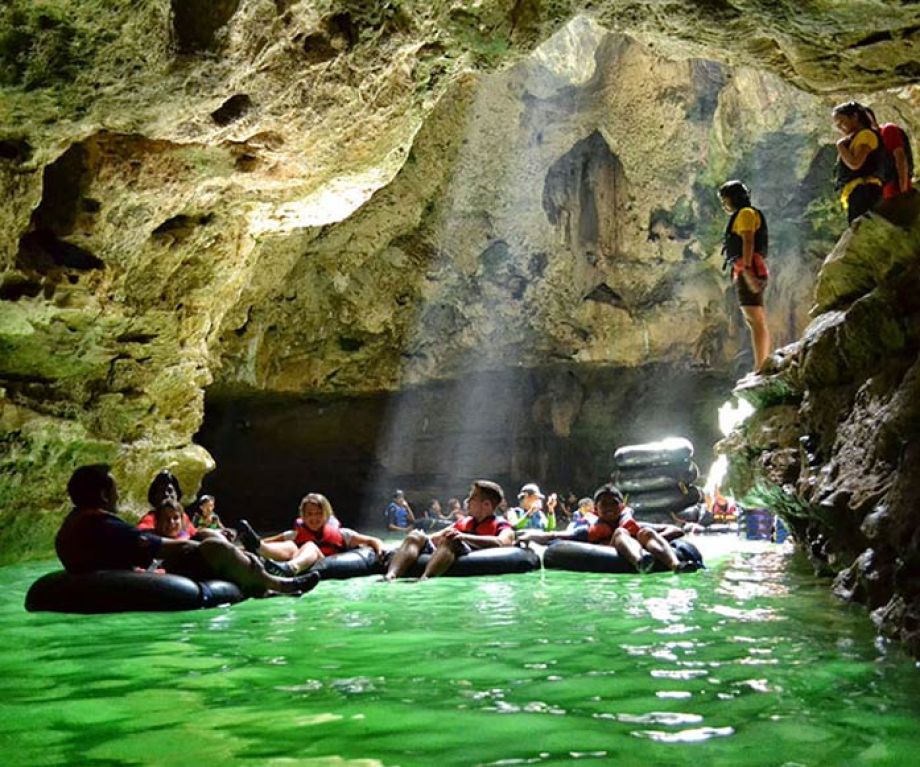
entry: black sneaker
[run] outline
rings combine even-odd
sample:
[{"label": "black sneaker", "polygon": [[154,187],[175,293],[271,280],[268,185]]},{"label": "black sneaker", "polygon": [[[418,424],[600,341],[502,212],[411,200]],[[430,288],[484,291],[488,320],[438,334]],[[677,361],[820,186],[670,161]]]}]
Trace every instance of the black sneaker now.
[{"label": "black sneaker", "polygon": [[696,572],[698,568],[697,564],[692,561],[681,561],[678,565],[674,572],[677,573],[689,573]]},{"label": "black sneaker", "polygon": [[241,519],[237,526],[238,538],[244,549],[249,552],[254,554],[258,554],[260,548],[261,540],[247,520]]},{"label": "black sneaker", "polygon": [[322,578],[318,572],[309,572],[305,574],[291,578],[292,583],[294,587],[291,593],[298,594],[303,594],[313,590]]},{"label": "black sneaker", "polygon": [[645,553],[635,567],[639,573],[646,574],[652,571],[656,564],[656,559],[649,553]]},{"label": "black sneaker", "polygon": [[276,577],[291,578],[295,576],[295,572],[288,562],[280,562],[265,558],[262,558],[262,563],[266,572]]}]

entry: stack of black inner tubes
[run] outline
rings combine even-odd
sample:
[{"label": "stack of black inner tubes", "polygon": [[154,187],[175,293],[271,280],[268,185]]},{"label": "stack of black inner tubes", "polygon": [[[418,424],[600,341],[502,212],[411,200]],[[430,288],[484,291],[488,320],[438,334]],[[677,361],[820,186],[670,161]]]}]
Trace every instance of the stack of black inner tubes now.
[{"label": "stack of black inner tubes", "polygon": [[674,523],[670,512],[678,512],[703,502],[703,495],[699,487],[693,484],[699,477],[699,468],[693,461],[693,445],[688,439],[674,437],[657,442],[624,446],[616,450],[614,456],[614,469],[611,479],[627,497],[627,504],[632,507],[638,520],[659,523]]}]

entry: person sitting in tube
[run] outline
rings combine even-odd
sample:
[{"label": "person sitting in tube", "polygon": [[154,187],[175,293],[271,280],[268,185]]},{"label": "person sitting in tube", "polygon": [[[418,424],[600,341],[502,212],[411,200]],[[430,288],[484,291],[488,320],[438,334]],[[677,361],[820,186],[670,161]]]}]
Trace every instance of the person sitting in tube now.
[{"label": "person sitting in tube", "polygon": [[232,542],[236,537],[236,531],[225,526],[215,510],[216,501],[213,495],[202,494],[192,506],[192,524],[199,530],[215,530],[219,532]]},{"label": "person sitting in tube", "polygon": [[597,518],[594,512],[594,500],[590,497],[583,497],[577,501],[577,506],[572,515],[572,520],[570,524],[571,529],[579,525],[585,524],[589,524]]},{"label": "person sitting in tube", "polygon": [[388,531],[393,532],[407,532],[412,529],[415,524],[416,520],[415,516],[402,490],[397,489],[394,494],[393,499],[384,510],[384,514]]},{"label": "person sitting in tube", "polygon": [[74,471],[66,488],[74,507],[64,520],[55,538],[55,549],[62,564],[69,573],[88,573],[100,570],[147,570],[158,558],[166,572],[184,576],[199,581],[218,579],[234,582],[247,596],[262,596],[270,592],[297,595],[311,590],[319,582],[319,575],[312,573],[296,578],[280,578],[267,573],[259,560],[235,547],[221,535],[201,542],[161,537],[151,530],[139,530],[117,516],[117,485],[107,465],[84,465]]},{"label": "person sitting in tube", "polygon": [[167,498],[160,503],[155,512],[156,520],[154,531],[161,537],[179,540],[190,540],[190,533],[185,527],[183,519],[187,518],[180,504],[171,498]]},{"label": "person sitting in tube", "polygon": [[514,532],[508,521],[495,513],[504,499],[503,489],[497,483],[487,480],[476,480],[471,486],[467,500],[468,513],[449,527],[430,536],[418,530],[410,532],[391,558],[388,570],[384,577],[385,581],[393,581],[408,572],[422,554],[432,554],[420,579],[420,581],[441,575],[449,569],[458,558],[480,549],[510,546],[514,543]]},{"label": "person sitting in tube", "polygon": [[[519,506],[511,508],[506,513],[507,521],[517,530],[530,529],[545,530],[547,526],[547,517],[543,510],[543,503],[545,497],[536,483],[526,483],[518,493]],[[553,503],[555,503],[555,496],[553,496]]]},{"label": "person sitting in tube", "polygon": [[638,572],[646,573],[652,570],[657,560],[674,572],[692,571],[696,566],[692,563],[679,561],[676,553],[664,536],[656,530],[639,524],[635,519],[632,509],[626,505],[622,492],[611,482],[598,488],[593,495],[595,519],[569,530],[558,532],[523,531],[519,534],[518,541],[546,544],[553,540],[571,540],[613,546],[621,556],[632,564]]},{"label": "person sitting in tube", "polygon": [[349,528],[341,527],[336,519],[330,501],[320,493],[310,492],[302,499],[299,507],[300,517],[294,520],[294,528],[273,536],[262,538],[255,532],[247,520],[240,520],[238,527],[239,538],[245,549],[264,558],[265,567],[271,573],[287,577],[292,577],[308,569],[323,558],[362,546],[369,546],[379,557],[385,554],[383,542],[379,538],[361,534]]},{"label": "person sitting in tube", "polygon": [[[169,469],[162,469],[154,478],[149,486],[147,496],[151,509],[137,523],[138,530],[155,530],[157,523],[157,510],[162,502],[166,500],[172,500],[178,503],[181,501],[182,491],[177,477]],[[202,541],[210,538],[227,539],[219,530],[200,528],[193,524],[187,513],[183,509],[183,530],[187,532],[191,539]]]}]

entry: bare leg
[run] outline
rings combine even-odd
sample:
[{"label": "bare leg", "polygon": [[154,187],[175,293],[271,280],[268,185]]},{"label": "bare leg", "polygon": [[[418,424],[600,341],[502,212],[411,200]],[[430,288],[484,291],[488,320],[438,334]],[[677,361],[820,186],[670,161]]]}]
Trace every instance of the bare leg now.
[{"label": "bare leg", "polygon": [[638,569],[639,563],[642,557],[642,547],[638,541],[634,538],[623,528],[619,528],[614,531],[613,542],[614,546],[618,553]]},{"label": "bare leg", "polygon": [[388,582],[404,575],[417,561],[428,540],[426,535],[420,531],[414,531],[408,534],[403,542],[393,555],[387,572],[384,577]]},{"label": "bare leg", "polygon": [[650,552],[655,559],[661,562],[672,571],[676,571],[680,563],[675,551],[665,539],[657,532],[643,527],[638,533],[638,541],[644,548]]},{"label": "bare leg", "polygon": [[[297,574],[312,567],[318,561],[325,557],[319,548],[314,542],[311,541],[306,543],[297,550],[293,557],[289,557],[289,565],[293,574]],[[262,547],[266,547],[265,542]]]},{"label": "bare leg", "polygon": [[277,561],[291,561],[297,554],[299,550],[296,544],[292,541],[281,541],[269,542],[261,540],[258,553],[265,558]]},{"label": "bare leg", "polygon": [[237,584],[246,595],[262,595],[269,590],[281,593],[296,593],[306,591],[315,586],[315,582],[309,583],[300,579],[278,578],[266,573],[258,559],[226,542],[215,539],[210,539],[200,543],[197,552],[202,558],[219,577]]},{"label": "bare leg", "polygon": [[203,541],[212,538],[222,538],[226,541],[226,535],[225,537],[221,531],[205,528],[199,529],[194,537],[194,540]]},{"label": "bare leg", "polygon": [[443,541],[436,549],[432,555],[420,580],[427,580],[428,578],[440,576],[450,568],[457,559],[459,546],[455,542],[449,541]]},{"label": "bare leg", "polygon": [[742,311],[750,331],[753,349],[754,365],[755,370],[759,370],[771,352],[771,340],[764,306],[742,306]]}]

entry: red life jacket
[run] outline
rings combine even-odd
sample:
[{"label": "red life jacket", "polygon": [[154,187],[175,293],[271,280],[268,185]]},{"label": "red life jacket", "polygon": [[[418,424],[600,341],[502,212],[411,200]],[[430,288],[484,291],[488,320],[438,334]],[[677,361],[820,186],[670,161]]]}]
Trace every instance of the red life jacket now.
[{"label": "red life jacket", "polygon": [[612,545],[612,537],[616,528],[604,521],[599,519],[587,527],[588,542],[603,545]]},{"label": "red life jacket", "polygon": [[309,542],[314,542],[325,556],[329,556],[340,553],[346,550],[346,545],[340,527],[326,522],[320,532],[316,533],[309,528],[299,518],[295,520],[295,528],[296,536],[294,541],[297,546],[301,546]]},{"label": "red life jacket", "polygon": [[634,535],[640,528],[634,517],[631,507],[624,507],[619,515],[616,526],[614,526],[603,520],[596,518],[594,522],[588,526],[588,542],[604,545],[612,545],[612,540],[614,532],[617,528],[624,528],[630,533]]},{"label": "red life jacket", "polygon": [[[156,511],[150,511],[140,519],[136,525],[136,529],[153,531],[156,527]],[[187,537],[191,537],[197,534],[198,530],[192,523],[187,514],[183,510],[183,532],[187,533]]]},{"label": "red life jacket", "polygon": [[461,532],[474,535],[483,536],[496,536],[503,530],[511,527],[510,523],[505,519],[492,515],[478,522],[477,522],[473,516],[465,516],[456,522],[454,527]]}]

